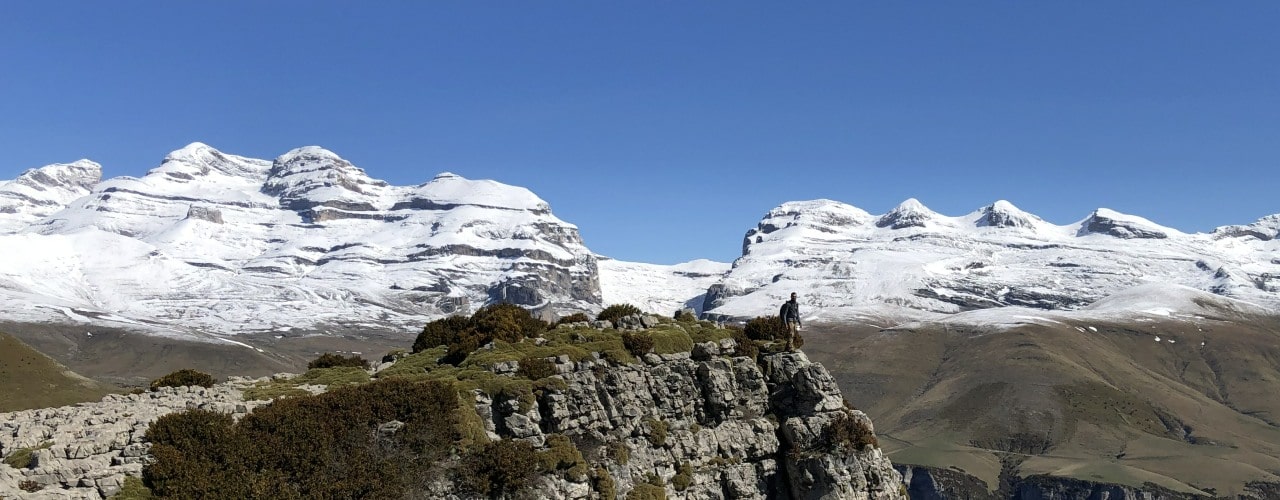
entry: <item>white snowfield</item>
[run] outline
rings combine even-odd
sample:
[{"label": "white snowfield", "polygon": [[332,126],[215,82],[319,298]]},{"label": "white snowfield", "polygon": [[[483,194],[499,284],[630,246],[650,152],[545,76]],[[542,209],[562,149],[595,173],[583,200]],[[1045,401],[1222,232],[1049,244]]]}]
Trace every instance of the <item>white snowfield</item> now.
[{"label": "white snowfield", "polygon": [[[803,315],[810,320],[933,318],[978,309],[988,310],[959,316],[998,316],[1006,320],[1053,311],[1072,311],[1095,303],[1093,311],[1142,313],[1164,308],[1169,311],[1196,310],[1192,301],[1184,300],[1187,289],[1200,290],[1206,297],[1227,300],[1240,310],[1277,312],[1280,294],[1280,216],[1268,216],[1251,225],[1222,227],[1209,234],[1187,234],[1138,217],[1100,208],[1081,221],[1066,225],[1053,225],[1002,200],[957,218],[936,213],[912,198],[884,215],[872,215],[854,206],[830,200],[788,202],[768,212],[758,226],[748,231],[743,243],[743,254],[710,296],[709,313],[739,318],[776,314],[777,306],[793,292],[799,293]],[[1097,301],[1116,294],[1151,297],[1151,304],[1129,300]]]},{"label": "white snowfield", "polygon": [[237,156],[196,143],[171,153],[145,176],[101,179],[101,166],[86,160],[34,169],[0,185],[0,320],[114,326],[150,333],[227,341],[224,336],[246,333],[417,331],[425,322],[502,299],[558,315],[627,302],[664,316],[686,307],[731,319],[773,315],[791,292],[799,293],[805,321],[860,321],[885,327],[920,320],[1006,324],[1063,322],[1072,318],[1129,315],[1160,317],[1276,311],[1280,303],[1280,214],[1247,225],[1222,227],[1209,234],[1186,234],[1142,218],[1101,208],[1075,224],[1054,225],[1003,200],[959,217],[940,215],[913,198],[882,216],[833,200],[790,201],[770,211],[743,239],[743,255],[731,264],[702,260],[670,266],[619,261],[593,255],[582,242],[576,227],[553,216],[548,204],[527,189],[443,173],[418,186],[392,186],[329,151],[315,146],[294,149],[270,161]]},{"label": "white snowfield", "polygon": [[419,186],[397,187],[372,178],[335,154],[318,147],[297,148],[271,161],[228,155],[198,142],[167,155],[163,163],[140,178],[122,177],[99,182],[101,167],[86,161],[31,170],[0,188],[0,305],[4,320],[113,324],[160,335],[205,336],[267,331],[316,330],[321,332],[360,329],[417,331],[425,322],[456,311],[467,312],[503,294],[552,310],[598,310],[600,300],[595,256],[583,245],[576,227],[553,216],[545,202],[526,189],[444,173]]}]

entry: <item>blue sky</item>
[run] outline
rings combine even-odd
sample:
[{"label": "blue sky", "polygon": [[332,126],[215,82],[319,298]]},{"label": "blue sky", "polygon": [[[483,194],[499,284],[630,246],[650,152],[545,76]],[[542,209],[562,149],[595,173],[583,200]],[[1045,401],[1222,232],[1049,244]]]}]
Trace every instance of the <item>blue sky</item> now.
[{"label": "blue sky", "polygon": [[785,201],[830,197],[881,214],[911,196],[943,214],[960,215],[1003,198],[1054,223],[1074,223],[1099,206],[1134,214],[1186,231],[1206,231],[1280,212],[1280,2],[1127,1],[1123,2],[451,2],[88,2],[9,2],[0,15],[0,180],[45,164],[90,158],[103,164],[107,176],[141,175],[173,150],[196,140],[239,155],[270,159],[296,146],[322,145],[391,184],[418,184],[443,171],[527,187],[549,202],[558,217],[578,225],[590,249],[623,260],[672,263],[699,258],[736,259],[743,235],[765,212]]}]

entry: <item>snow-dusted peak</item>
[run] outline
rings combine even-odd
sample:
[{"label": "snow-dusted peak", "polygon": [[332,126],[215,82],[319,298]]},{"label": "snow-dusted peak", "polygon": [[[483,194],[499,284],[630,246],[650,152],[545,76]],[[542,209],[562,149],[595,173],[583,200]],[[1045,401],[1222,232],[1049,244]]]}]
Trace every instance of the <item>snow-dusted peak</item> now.
[{"label": "snow-dusted peak", "polygon": [[915,198],[909,198],[887,213],[881,216],[876,222],[876,226],[883,228],[900,229],[910,227],[926,227],[930,221],[935,220],[941,216],[929,209]]},{"label": "snow-dusted peak", "polygon": [[39,191],[52,189],[89,190],[101,180],[102,168],[98,163],[86,159],[82,159],[71,163],[53,164],[38,168],[26,170],[10,183],[6,183],[4,187],[15,190],[20,186]]},{"label": "snow-dusted peak", "polygon": [[80,160],[72,163],[50,165],[25,171],[12,181],[0,183],[0,233],[19,231],[40,218],[60,210],[73,201],[87,194],[100,182],[102,173],[100,164],[87,160]]},{"label": "snow-dusted peak", "polygon": [[1218,227],[1214,230],[1213,235],[1216,238],[1251,237],[1264,241],[1268,241],[1280,238],[1280,214],[1266,216],[1253,223],[1246,225],[1234,225]]},{"label": "snow-dusted peak", "polygon": [[168,180],[189,181],[198,177],[204,177],[216,172],[225,175],[262,181],[271,163],[265,161],[226,154],[204,143],[194,142],[166,155],[161,165],[148,172],[148,176],[162,176]]},{"label": "snow-dusted peak", "polygon": [[999,200],[994,203],[979,210],[975,225],[979,227],[1022,228],[1032,229],[1044,224],[1043,220],[1036,216],[1020,209],[1006,200]]},{"label": "snow-dusted peak", "polygon": [[1136,238],[1151,239],[1162,239],[1167,238],[1172,234],[1182,234],[1176,230],[1162,226],[1142,217],[1122,213],[1106,208],[1099,208],[1079,224],[1077,235],[1082,236],[1093,234],[1103,234],[1126,239]]},{"label": "snow-dusted peak", "polygon": [[419,201],[415,201],[415,205],[448,207],[462,205],[469,205],[518,210],[527,210],[540,213],[546,213],[550,211],[549,205],[531,191],[522,187],[513,186],[490,180],[471,180],[447,171],[436,176],[430,181],[412,189],[412,196]]},{"label": "snow-dusted peak", "polygon": [[282,205],[297,210],[323,205],[352,210],[375,210],[388,184],[384,181],[372,179],[361,169],[334,153],[318,146],[308,146],[294,149],[276,158],[272,164],[267,179],[262,188],[262,192],[279,197]]}]

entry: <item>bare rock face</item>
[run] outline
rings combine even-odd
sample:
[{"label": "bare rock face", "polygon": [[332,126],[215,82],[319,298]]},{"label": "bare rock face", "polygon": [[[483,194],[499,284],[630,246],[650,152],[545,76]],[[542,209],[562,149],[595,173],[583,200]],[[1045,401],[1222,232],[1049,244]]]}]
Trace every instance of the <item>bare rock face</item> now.
[{"label": "bare rock face", "polygon": [[[591,464],[604,464],[620,496],[657,476],[671,498],[904,499],[900,476],[877,447],[842,448],[829,440],[831,422],[843,416],[871,426],[864,413],[847,408],[831,374],[799,352],[760,356],[759,363],[747,357],[732,357],[734,342],[727,341],[698,344],[692,354],[644,355],[642,364],[622,365],[598,358],[575,363],[566,357],[552,358],[565,387],[545,390],[533,406],[522,410],[517,403],[476,392],[475,405],[491,438],[521,439],[542,447],[551,435],[568,435]],[[589,484],[548,477],[536,493],[542,498],[583,498]],[[428,494],[443,497],[460,494],[444,484]],[[509,373],[511,367],[494,367],[494,372]],[[616,449],[625,448],[625,459],[619,459]],[[676,476],[685,475],[676,489]]]},{"label": "bare rock face", "polygon": [[[218,411],[240,417],[266,401],[244,401],[241,394],[243,389],[253,384],[253,380],[234,378],[229,382],[209,388],[193,387],[168,387],[142,394],[108,395],[100,402],[0,414],[0,456],[11,456],[16,452],[29,452],[31,457],[27,466],[16,469],[8,465],[0,465],[0,498],[25,498],[98,499],[109,498],[121,489],[126,475],[139,477],[148,457],[149,444],[143,438],[151,423],[163,415],[195,408]],[[22,485],[39,490],[34,491],[21,490]]]}]

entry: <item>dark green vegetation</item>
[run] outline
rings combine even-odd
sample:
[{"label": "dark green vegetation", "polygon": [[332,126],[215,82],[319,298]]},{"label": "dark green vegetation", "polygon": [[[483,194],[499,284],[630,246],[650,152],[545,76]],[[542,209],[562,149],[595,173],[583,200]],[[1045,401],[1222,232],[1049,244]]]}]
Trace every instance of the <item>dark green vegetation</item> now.
[{"label": "dark green vegetation", "polygon": [[0,413],[28,409],[62,406],[80,402],[95,401],[112,392],[113,388],[77,375],[48,357],[8,334],[0,333]]},{"label": "dark green vegetation", "polygon": [[[232,498],[388,498],[422,485],[415,482],[429,479],[433,464],[447,455],[461,438],[458,394],[450,385],[436,382],[418,382],[400,379],[339,388],[314,396],[279,399],[234,423],[229,415],[200,410],[167,415],[153,423],[147,434],[156,461],[144,469],[144,481],[157,496]],[[404,425],[390,432],[381,426],[394,421]]]},{"label": "dark green vegetation", "polygon": [[642,312],[638,307],[630,304],[615,304],[607,307],[597,315],[597,320],[615,321],[629,315],[638,314]]},{"label": "dark green vegetation", "polygon": [[367,369],[371,366],[368,361],[358,355],[353,355],[345,357],[331,353],[325,353],[309,363],[306,368],[311,369],[341,367],[354,367],[363,369]]},{"label": "dark green vegetation", "polygon": [[[611,494],[617,487],[605,468],[587,462],[573,441],[564,435],[547,435],[546,449],[535,449],[525,441],[489,440],[470,393],[477,388],[494,398],[514,401],[529,409],[539,391],[565,387],[550,359],[562,356],[581,361],[598,355],[616,364],[636,363],[620,331],[562,327],[553,329],[515,306],[489,306],[471,316],[446,318],[427,325],[414,343],[414,353],[400,358],[373,381],[361,366],[316,366],[297,377],[270,381],[244,391],[247,399],[275,399],[236,423],[224,414],[195,410],[164,416],[147,431],[155,461],[144,469],[144,482],[158,497],[267,498],[397,498],[407,491],[425,491],[427,483],[441,479],[480,495],[512,494],[528,488],[533,477],[549,474],[590,482],[600,494]],[[662,354],[690,351],[696,342],[718,341],[734,334],[707,322],[678,323],[668,318],[641,334],[648,339],[646,351]],[[649,439],[665,442],[666,423],[656,420],[649,423]],[[494,375],[492,366],[515,361],[516,376]],[[650,484],[631,492],[635,495],[661,495],[662,487]],[[609,449],[610,456],[625,463],[628,453],[625,444]],[[330,391],[312,396],[300,387],[309,384],[330,386]]]},{"label": "dark green vegetation", "polygon": [[157,379],[150,384],[150,390],[156,390],[162,387],[176,387],[195,386],[209,388],[213,386],[216,382],[212,376],[206,373],[191,369],[182,369],[169,374]]},{"label": "dark green vegetation", "polygon": [[1002,471],[1025,478],[1039,474],[1137,486],[1149,483],[1183,493],[1233,496],[1248,492],[1249,485],[1280,482],[1280,374],[1280,319],[1225,317],[1134,322],[1104,321],[1029,322],[1004,328],[979,325],[913,323],[909,329],[884,329],[869,325],[810,325],[806,354],[832,371],[842,388],[876,423],[879,440],[895,464],[913,464],[960,470],[985,482],[992,492],[1000,486]]}]

